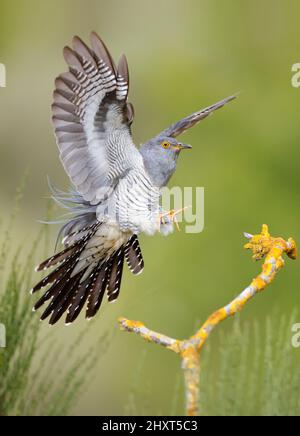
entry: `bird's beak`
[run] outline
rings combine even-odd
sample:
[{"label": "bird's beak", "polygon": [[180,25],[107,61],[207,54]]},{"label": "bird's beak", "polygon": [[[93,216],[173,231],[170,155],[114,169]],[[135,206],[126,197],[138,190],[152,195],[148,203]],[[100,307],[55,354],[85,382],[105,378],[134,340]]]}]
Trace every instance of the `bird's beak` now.
[{"label": "bird's beak", "polygon": [[180,143],[179,145],[179,149],[181,150],[186,149],[192,149],[192,146],[188,144]]}]

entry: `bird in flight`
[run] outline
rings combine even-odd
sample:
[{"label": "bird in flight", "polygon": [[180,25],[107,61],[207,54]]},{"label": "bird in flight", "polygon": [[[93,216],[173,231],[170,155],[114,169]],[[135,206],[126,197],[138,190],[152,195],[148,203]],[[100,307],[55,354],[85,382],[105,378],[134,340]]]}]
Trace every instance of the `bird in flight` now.
[{"label": "bird in flight", "polygon": [[138,235],[143,232],[150,235],[158,231],[166,234],[173,230],[174,210],[166,214],[160,206],[160,189],[166,185],[175,170],[180,152],[192,147],[176,140],[179,135],[236,97],[231,96],[180,120],[137,148],[132,140],[131,127],[134,117],[133,105],[128,100],[129,76],[126,58],[123,54],[116,66],[106,46],[96,33],[91,32],[89,48],[78,36],[73,37],[72,48],[65,47],[63,53],[69,70],[56,78],[52,109],[52,118],[61,161],[74,188],[67,194],[52,188],[53,198],[70,211],[71,217],[63,226],[60,232],[64,249],[41,263],[35,270],[39,271],[54,267],[50,273],[32,288],[33,294],[47,286],[46,291],[36,303],[33,310],[47,306],[41,316],[42,321],[49,317],[49,324],[55,324],[66,312],[66,324],[73,322],[86,305],[86,318],[91,318],[98,312],[105,293],[109,302],[115,301],[119,295],[124,261],[134,275],[141,273],[144,266]]}]

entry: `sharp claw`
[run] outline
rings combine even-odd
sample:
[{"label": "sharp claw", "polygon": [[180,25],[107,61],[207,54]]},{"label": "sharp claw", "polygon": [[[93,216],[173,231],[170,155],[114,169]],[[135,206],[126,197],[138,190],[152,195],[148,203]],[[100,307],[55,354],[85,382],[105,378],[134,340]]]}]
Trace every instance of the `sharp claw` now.
[{"label": "sharp claw", "polygon": [[181,231],[179,224],[175,216],[174,217],[173,221],[178,231]]},{"label": "sharp claw", "polygon": [[170,222],[174,223],[178,231],[180,231],[181,230],[178,222],[176,218],[176,214],[177,215],[191,206],[186,206],[186,207],[176,210],[173,209],[167,212],[161,213],[159,219],[160,219],[160,223],[165,224],[164,216],[165,218],[166,216],[169,218]]}]

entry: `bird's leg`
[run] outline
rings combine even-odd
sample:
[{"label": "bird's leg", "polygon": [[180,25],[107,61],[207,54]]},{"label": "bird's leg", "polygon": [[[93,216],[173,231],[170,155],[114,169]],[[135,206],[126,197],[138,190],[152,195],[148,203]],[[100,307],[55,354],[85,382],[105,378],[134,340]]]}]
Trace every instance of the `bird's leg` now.
[{"label": "bird's leg", "polygon": [[159,214],[160,223],[164,224],[166,223],[165,218],[166,216],[169,220],[169,221],[174,223],[178,231],[180,231],[179,223],[178,222],[176,218],[176,214],[177,215],[188,208],[188,206],[185,207],[177,210],[171,209],[170,211],[164,212]]}]

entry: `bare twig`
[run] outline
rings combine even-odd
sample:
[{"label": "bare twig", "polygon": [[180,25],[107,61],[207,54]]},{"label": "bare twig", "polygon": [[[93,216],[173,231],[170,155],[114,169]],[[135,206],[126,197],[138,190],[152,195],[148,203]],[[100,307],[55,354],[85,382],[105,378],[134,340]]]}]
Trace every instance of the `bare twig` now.
[{"label": "bare twig", "polygon": [[122,317],[118,319],[121,329],[138,334],[147,341],[157,343],[180,355],[182,362],[182,367],[184,374],[186,398],[186,414],[190,416],[197,416],[199,413],[199,390],[200,368],[200,352],[211,332],[220,322],[242,310],[246,303],[257,293],[263,291],[266,286],[271,283],[278,271],[283,267],[284,263],[282,255],[285,253],[292,259],[296,259],[297,255],[297,249],[294,240],[290,238],[286,242],[284,239],[271,237],[269,233],[267,225],[263,225],[261,233],[257,235],[244,234],[250,241],[243,247],[252,250],[254,259],[259,260],[265,258],[262,268],[262,272],[230,303],[213,313],[205,322],[195,334],[188,339],[182,340],[174,339],[149,329],[142,323],[138,321],[132,321]]}]

